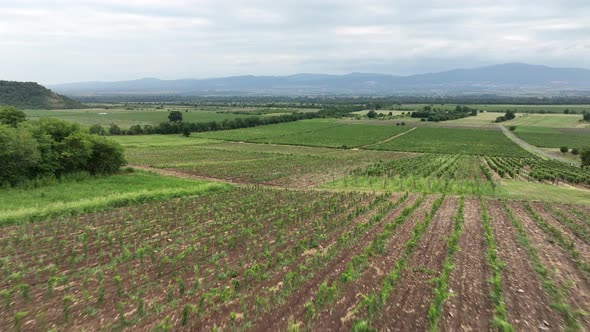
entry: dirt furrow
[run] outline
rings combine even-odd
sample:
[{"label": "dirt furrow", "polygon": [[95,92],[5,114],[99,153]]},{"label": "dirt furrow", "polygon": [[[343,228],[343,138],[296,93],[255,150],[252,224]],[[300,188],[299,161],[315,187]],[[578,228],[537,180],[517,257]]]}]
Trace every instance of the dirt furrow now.
[{"label": "dirt furrow", "polygon": [[519,331],[537,330],[539,326],[543,326],[545,321],[557,326],[561,324],[562,320],[560,316],[550,308],[550,301],[541,283],[526,256],[526,251],[517,243],[516,233],[498,201],[489,201],[489,213],[494,230],[494,234],[497,244],[498,255],[505,265],[502,271],[502,288],[507,309],[509,322]]},{"label": "dirt furrow", "polygon": [[544,208],[541,203],[534,203],[530,205],[538,215],[550,225],[558,229],[570,240],[574,243],[576,248],[580,253],[580,257],[582,261],[586,262],[590,262],[590,245],[584,242],[569,229],[565,226],[548,212]]},{"label": "dirt furrow", "polygon": [[394,236],[390,239],[384,254],[378,256],[374,256],[369,259],[369,266],[366,270],[358,279],[344,284],[339,290],[340,297],[335,302],[328,305],[328,307],[318,313],[319,319],[316,319],[312,325],[311,330],[320,331],[339,331],[348,329],[353,322],[353,317],[351,314],[356,305],[363,299],[363,295],[367,295],[377,292],[382,286],[383,279],[390,270],[401,255],[404,247],[417,223],[424,219],[428,212],[426,209],[422,209],[412,214],[395,231]]},{"label": "dirt furrow", "polygon": [[[568,290],[568,301],[574,308],[586,310],[590,307],[590,285],[586,282],[567,252],[547,239],[547,235],[538,227],[527,212],[517,204],[513,203],[509,204],[515,216],[524,226],[530,239],[532,244],[536,250],[539,257],[542,262],[549,270],[553,271],[553,275],[557,284]],[[590,317],[586,317],[584,323],[587,329],[590,329]]]},{"label": "dirt furrow", "polygon": [[410,257],[406,268],[396,285],[392,294],[385,304],[380,317],[371,325],[381,331],[389,330],[408,331],[422,331],[428,329],[428,312],[430,304],[434,298],[434,284],[431,280],[439,275],[446,256],[447,243],[446,239],[451,234],[458,203],[457,198],[446,198],[440,208],[435,215],[426,231],[420,240],[414,252]]},{"label": "dirt furrow", "polygon": [[460,237],[458,245],[460,249],[455,258],[453,271],[450,276],[449,289],[453,295],[446,301],[439,326],[442,331],[483,331],[491,329],[490,322],[493,315],[493,306],[488,296],[490,290],[488,282],[490,272],[486,264],[486,244],[481,216],[480,204],[478,200],[472,199],[465,199],[465,206],[463,232]]},{"label": "dirt furrow", "polygon": [[[325,281],[330,282],[334,280],[345,270],[348,263],[351,259],[361,251],[363,247],[373,239],[375,235],[382,231],[386,222],[398,216],[402,212],[403,206],[385,218],[379,226],[374,228],[363,236],[361,240],[354,245],[347,251],[342,253],[316,273],[314,278],[302,285],[286,300],[284,304],[274,309],[254,324],[255,330],[277,330],[286,329],[288,322],[288,318],[305,317],[305,311],[304,304],[308,301],[313,301],[315,297],[320,284]],[[421,207],[417,209],[414,213],[421,214],[428,211],[434,200],[434,196],[426,198]],[[413,202],[409,202],[405,206],[410,206]]]}]

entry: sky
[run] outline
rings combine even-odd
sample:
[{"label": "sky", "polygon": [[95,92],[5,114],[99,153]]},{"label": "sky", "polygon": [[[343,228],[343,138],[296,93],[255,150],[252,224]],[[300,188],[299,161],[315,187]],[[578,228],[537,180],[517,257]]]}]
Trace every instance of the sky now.
[{"label": "sky", "polygon": [[341,74],[353,72],[369,72],[405,75],[512,62],[520,62],[561,67],[590,67],[590,1],[586,0],[406,0],[260,0],[254,1],[196,0],[0,0],[0,80],[34,81],[46,84],[86,81],[112,81],[154,77],[165,79],[218,77],[236,75],[286,75],[298,73],[318,73]]}]

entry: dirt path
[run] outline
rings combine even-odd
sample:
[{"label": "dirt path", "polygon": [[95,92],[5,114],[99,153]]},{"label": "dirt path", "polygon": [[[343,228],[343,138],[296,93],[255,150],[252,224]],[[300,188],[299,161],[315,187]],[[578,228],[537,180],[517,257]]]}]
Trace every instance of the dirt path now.
[{"label": "dirt path", "polygon": [[576,163],[570,160],[552,155],[535,146],[532,145],[519,138],[513,133],[505,127],[501,125],[498,125],[506,136],[521,147],[527,151],[532,153],[544,159],[548,159],[555,160],[575,166],[579,166]]},{"label": "dirt path", "polygon": [[463,232],[458,242],[459,249],[453,263],[455,266],[450,276],[449,287],[453,295],[446,301],[439,326],[442,331],[484,331],[490,329],[490,324],[493,314],[493,307],[488,295],[490,291],[487,281],[491,275],[486,263],[486,244],[481,216],[480,203],[475,199],[465,199],[465,206]]},{"label": "dirt path", "polygon": [[434,298],[434,289],[435,285],[432,281],[433,278],[438,277],[447,254],[447,246],[446,239],[451,234],[458,203],[456,198],[447,198],[440,207],[423,236],[420,240],[413,254],[409,258],[407,267],[396,284],[394,290],[385,305],[379,319],[371,325],[380,331],[426,331],[428,327],[428,312],[430,304]]},{"label": "dirt path", "polygon": [[505,265],[501,273],[503,294],[507,309],[509,321],[517,331],[525,331],[538,330],[538,327],[544,325],[543,321],[547,321],[553,326],[563,325],[561,317],[550,308],[550,301],[541,283],[527,258],[525,249],[520,246],[516,238],[516,233],[501,206],[500,201],[489,201],[488,207],[497,247],[498,254],[501,260]]},{"label": "dirt path", "polygon": [[416,129],[418,127],[414,127],[402,133],[401,133],[388,138],[384,140],[369,144],[359,147],[360,149],[365,148],[371,146],[380,144],[388,142],[406,134]]}]

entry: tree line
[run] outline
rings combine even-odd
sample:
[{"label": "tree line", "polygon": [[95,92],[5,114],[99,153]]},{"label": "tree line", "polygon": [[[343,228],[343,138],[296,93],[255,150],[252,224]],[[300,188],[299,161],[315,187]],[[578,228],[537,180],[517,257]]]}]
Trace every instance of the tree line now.
[{"label": "tree line", "polygon": [[477,116],[478,110],[470,107],[458,105],[453,110],[446,109],[442,109],[434,108],[430,105],[425,105],[422,110],[412,112],[411,115],[412,118],[420,118],[424,121],[433,121],[435,122],[453,120],[463,118],[471,116]]},{"label": "tree line", "polygon": [[0,107],[0,172],[0,186],[14,186],[30,180],[52,177],[58,178],[66,174],[84,172],[92,174],[107,174],[116,172],[126,163],[123,152],[123,148],[118,143],[96,135],[89,134],[78,125],[54,118],[45,118],[34,121],[27,120],[25,113],[12,107]]},{"label": "tree line", "polygon": [[316,118],[336,118],[350,115],[350,113],[364,109],[364,106],[339,105],[332,105],[323,108],[317,112],[296,112],[291,114],[287,114],[274,116],[250,116],[242,118],[226,119],[219,121],[197,122],[184,122],[180,111],[173,111],[169,112],[169,122],[162,122],[157,125],[133,125],[126,129],[120,127],[116,124],[112,124],[107,128],[100,125],[92,125],[89,130],[91,134],[102,135],[133,135],[166,134],[181,134],[188,136],[194,132],[203,132],[254,127],[263,125],[276,124]]}]

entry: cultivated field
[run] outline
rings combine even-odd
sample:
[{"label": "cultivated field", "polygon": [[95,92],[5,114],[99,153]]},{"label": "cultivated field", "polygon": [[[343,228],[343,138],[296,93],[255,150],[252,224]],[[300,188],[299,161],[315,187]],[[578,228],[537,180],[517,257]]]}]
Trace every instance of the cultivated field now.
[{"label": "cultivated field", "polygon": [[[69,175],[58,179],[42,179],[0,192],[0,331],[432,331],[590,331],[590,174],[587,169],[528,153],[489,120],[491,112],[464,119],[436,123],[390,120],[320,118],[247,128],[176,135],[111,136],[124,147],[129,168],[111,176]],[[514,119],[521,122],[513,133],[535,146],[588,147],[586,129],[544,114]],[[201,112],[203,116],[245,116],[281,113],[280,108],[203,108],[185,114]],[[110,120],[122,125],[153,121],[146,115]],[[529,119],[547,117],[533,125]],[[146,111],[166,115],[163,109]],[[561,104],[551,109],[561,113]]]}]

